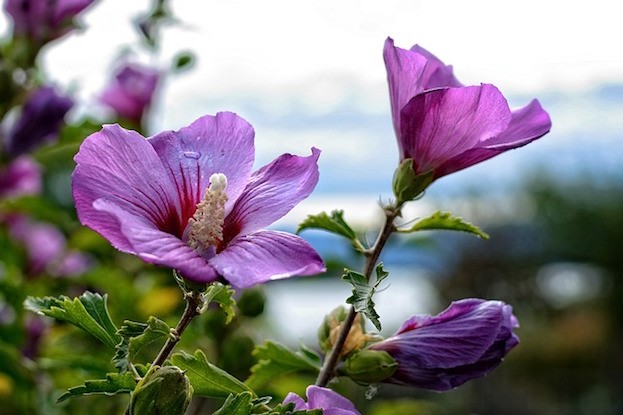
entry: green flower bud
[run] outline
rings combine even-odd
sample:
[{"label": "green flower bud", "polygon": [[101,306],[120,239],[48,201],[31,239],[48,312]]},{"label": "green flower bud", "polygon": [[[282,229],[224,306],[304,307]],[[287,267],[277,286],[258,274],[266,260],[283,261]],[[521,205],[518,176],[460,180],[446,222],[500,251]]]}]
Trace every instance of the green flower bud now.
[{"label": "green flower bud", "polygon": [[395,171],[393,179],[393,190],[397,200],[397,204],[400,205],[408,201],[414,200],[417,197],[431,184],[434,179],[434,173],[432,170],[426,173],[416,174],[413,167],[413,159],[405,159]]},{"label": "green flower bud", "polygon": [[396,371],[398,364],[389,353],[383,351],[368,350],[360,350],[350,355],[339,369],[339,374],[347,376],[357,382],[367,384],[374,383],[378,383],[390,377]]},{"label": "green flower bud", "polygon": [[132,395],[130,406],[130,415],[152,415],[157,414],[180,415],[184,414],[192,398],[193,390],[188,379],[182,370],[175,366],[166,366],[158,368],[152,372],[148,373],[137,385]]},{"label": "green flower bud", "polygon": [[243,316],[250,317],[256,317],[262,314],[264,310],[265,306],[266,298],[261,287],[255,287],[250,289],[244,290],[237,301],[237,305]]}]

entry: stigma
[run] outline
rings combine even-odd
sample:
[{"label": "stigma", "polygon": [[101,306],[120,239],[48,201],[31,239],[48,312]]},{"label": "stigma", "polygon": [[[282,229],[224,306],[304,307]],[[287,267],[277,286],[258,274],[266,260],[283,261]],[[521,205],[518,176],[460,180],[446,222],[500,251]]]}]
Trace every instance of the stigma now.
[{"label": "stigma", "polygon": [[187,244],[193,249],[201,253],[216,249],[216,248],[223,239],[223,229],[225,214],[225,205],[228,199],[226,192],[227,182],[227,177],[221,173],[215,173],[209,178],[210,184],[204,194],[203,198],[197,205],[196,211],[188,221],[187,236]]}]

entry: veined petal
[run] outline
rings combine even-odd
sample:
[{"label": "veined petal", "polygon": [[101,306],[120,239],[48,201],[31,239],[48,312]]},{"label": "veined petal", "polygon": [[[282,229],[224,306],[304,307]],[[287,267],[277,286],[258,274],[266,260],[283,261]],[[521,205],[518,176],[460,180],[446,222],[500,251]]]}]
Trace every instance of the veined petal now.
[{"label": "veined petal", "polygon": [[419,81],[423,90],[445,87],[460,87],[464,85],[454,76],[452,65],[446,65],[432,53],[417,44],[410,49],[410,51],[424,57],[427,61],[426,66]]},{"label": "veined petal", "polygon": [[132,253],[133,248],[119,227],[119,223],[107,213],[97,209],[93,205],[96,200],[103,199],[118,206],[127,213],[141,218],[150,223],[155,228],[174,234],[179,232],[179,203],[172,192],[174,189],[160,159],[148,142],[136,132],[126,130],[116,125],[106,125],[100,131],[86,138],[74,159],[77,165],[72,177],[73,194],[79,219],[81,223],[92,228],[110,241],[117,249]]},{"label": "veined petal", "polygon": [[492,85],[484,84],[480,86],[438,89],[427,91],[414,97],[401,111],[401,141],[407,158],[413,158],[416,173],[424,173],[437,168],[449,160],[481,144],[505,131],[511,120],[511,112],[505,99],[498,89]]},{"label": "veined petal", "polygon": [[269,231],[260,231],[255,233],[238,237],[231,241],[225,249],[209,260],[210,264],[226,279],[236,287],[245,288],[272,280],[280,279],[298,275],[313,275],[325,271],[324,263],[316,251],[306,241],[299,237],[285,232]]},{"label": "veined petal", "polygon": [[383,350],[396,350],[396,354],[390,352],[395,359],[399,360],[405,358],[412,362],[414,366],[425,368],[452,368],[477,362],[494,343],[504,322],[503,315],[496,301],[485,302],[478,300],[463,300],[452,304],[449,308],[437,316],[415,316],[408,320],[394,336],[385,340]]},{"label": "veined petal", "polygon": [[505,150],[520,147],[529,143],[541,137],[550,131],[552,124],[548,113],[543,109],[538,100],[534,99],[527,105],[519,109],[513,110],[511,116],[511,120],[506,130],[496,137],[483,143],[486,148],[493,148],[501,150]]},{"label": "veined petal", "polygon": [[268,226],[285,215],[296,205],[310,194],[317,184],[319,175],[317,161],[321,151],[312,147],[312,154],[306,158],[289,154],[285,154],[252,174],[248,184],[225,221],[226,226],[224,233],[226,240],[232,239],[240,234],[244,235],[258,230]]},{"label": "veined petal", "polygon": [[[389,38],[385,42],[383,54],[387,72],[391,107],[394,127],[397,137],[401,137],[401,111],[414,96],[428,89],[440,87],[458,87],[463,85],[454,77],[451,66],[447,66],[432,54],[416,44],[410,51],[395,47],[393,39]],[[401,157],[403,161],[406,148],[399,138],[398,142]]]},{"label": "veined petal", "polygon": [[435,173],[437,178],[468,167],[489,159],[508,150],[521,147],[545,135],[551,129],[551,121],[549,116],[541,106],[537,100],[533,100],[526,106],[512,112],[511,119],[508,128],[497,136],[483,142],[477,147],[468,150],[446,161],[436,169]]},{"label": "veined petal", "polygon": [[178,270],[187,279],[200,282],[209,282],[217,279],[219,274],[200,256],[184,242],[171,234],[161,231],[145,218],[128,212],[118,205],[102,198],[94,202],[94,208],[103,213],[108,214],[111,219],[117,222],[119,231],[128,243],[131,249],[123,251],[139,256],[144,261]]},{"label": "veined petal", "polygon": [[209,177],[215,173],[223,173],[227,178],[227,193],[229,200],[225,211],[229,211],[243,190],[250,175],[254,158],[254,131],[251,125],[234,113],[222,112],[214,116],[203,116],[189,126],[176,131],[169,131],[158,134],[148,140],[164,163],[166,170],[181,203],[183,221],[191,217],[209,184]]},{"label": "veined petal", "polygon": [[325,414],[327,410],[335,410],[337,409],[348,410],[344,413],[352,414],[356,412],[355,407],[351,401],[330,389],[312,385],[307,387],[306,392],[308,399],[308,405],[310,409],[321,408],[325,409]]}]

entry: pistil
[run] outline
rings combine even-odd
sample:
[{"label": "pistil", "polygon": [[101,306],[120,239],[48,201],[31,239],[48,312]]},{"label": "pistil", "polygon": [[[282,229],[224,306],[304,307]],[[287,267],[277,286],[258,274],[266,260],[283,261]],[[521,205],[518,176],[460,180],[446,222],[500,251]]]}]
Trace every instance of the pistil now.
[{"label": "pistil", "polygon": [[215,173],[210,178],[210,185],[206,190],[202,201],[197,205],[197,209],[192,218],[188,219],[188,225],[187,242],[190,247],[202,253],[214,248],[214,250],[223,239],[223,229],[225,213],[225,205],[228,199],[226,192],[227,183],[227,179],[225,175],[221,173]]}]

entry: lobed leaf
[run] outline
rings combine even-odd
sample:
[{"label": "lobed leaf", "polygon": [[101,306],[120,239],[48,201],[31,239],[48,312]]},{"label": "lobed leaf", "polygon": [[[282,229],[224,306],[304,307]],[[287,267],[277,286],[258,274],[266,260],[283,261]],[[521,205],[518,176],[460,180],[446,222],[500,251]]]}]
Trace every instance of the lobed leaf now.
[{"label": "lobed leaf", "polygon": [[355,232],[343,218],[344,210],[333,210],[329,216],[325,211],[315,215],[309,215],[299,226],[296,232],[297,234],[306,229],[321,229],[344,237],[351,241],[354,247],[363,253],[364,247],[358,239]]},{"label": "lobed leaf", "polygon": [[375,283],[371,285],[363,274],[347,269],[346,268],[342,279],[351,283],[353,287],[351,296],[346,299],[347,304],[352,304],[356,311],[365,315],[373,324],[377,330],[381,331],[380,317],[374,308],[375,304],[373,298],[379,285],[389,274],[384,269],[381,262],[375,269],[376,279]]},{"label": "lobed leaf", "polygon": [[230,286],[217,282],[216,282],[209,285],[204,293],[204,297],[206,304],[213,302],[217,303],[221,309],[226,313],[226,323],[229,324],[235,315],[235,311],[236,301],[232,298],[235,292]]},{"label": "lobed leaf", "polygon": [[253,407],[252,401],[253,397],[250,392],[244,392],[236,395],[230,394],[225,401],[222,407],[213,414],[215,415],[249,415],[252,413]]},{"label": "lobed leaf", "polygon": [[112,373],[106,375],[106,379],[92,380],[87,380],[83,385],[70,388],[57,399],[57,404],[71,398],[87,395],[96,394],[102,394],[110,396],[120,393],[130,393],[136,388],[136,381],[133,375],[130,373],[120,374]]},{"label": "lobed leaf", "polygon": [[99,294],[87,291],[79,297],[72,299],[65,296],[55,297],[28,297],[24,302],[25,308],[31,311],[65,321],[82,329],[95,337],[113,349],[121,339],[107,309],[107,295],[102,296]]},{"label": "lobed leaf", "polygon": [[250,387],[254,389],[262,386],[277,377],[285,374],[300,371],[318,373],[320,369],[320,361],[315,357],[310,356],[309,350],[302,352],[296,352],[278,343],[267,341],[262,345],[256,346],[252,354],[257,358],[258,363],[251,368],[251,376],[244,382]]},{"label": "lobed leaf", "polygon": [[171,328],[163,321],[155,317],[150,316],[146,324],[128,320],[124,321],[124,325],[116,332],[121,336],[122,340],[116,345],[116,352],[113,361],[120,372],[122,373],[128,370],[130,365],[142,350],[152,344],[160,342],[163,343],[167,339],[171,332]]},{"label": "lobed leaf", "polygon": [[197,350],[194,355],[184,352],[176,353],[171,356],[172,363],[184,371],[194,389],[194,394],[200,396],[225,398],[232,394],[236,395],[245,392],[250,392],[255,396],[250,388],[242,382],[233,376],[209,362],[204,354],[201,350]]},{"label": "lobed leaf", "polygon": [[405,229],[400,229],[399,232],[408,233],[425,230],[452,230],[470,233],[487,240],[490,236],[481,230],[481,229],[457,216],[453,216],[450,212],[437,211],[428,217],[420,220],[414,224],[411,228]]}]

